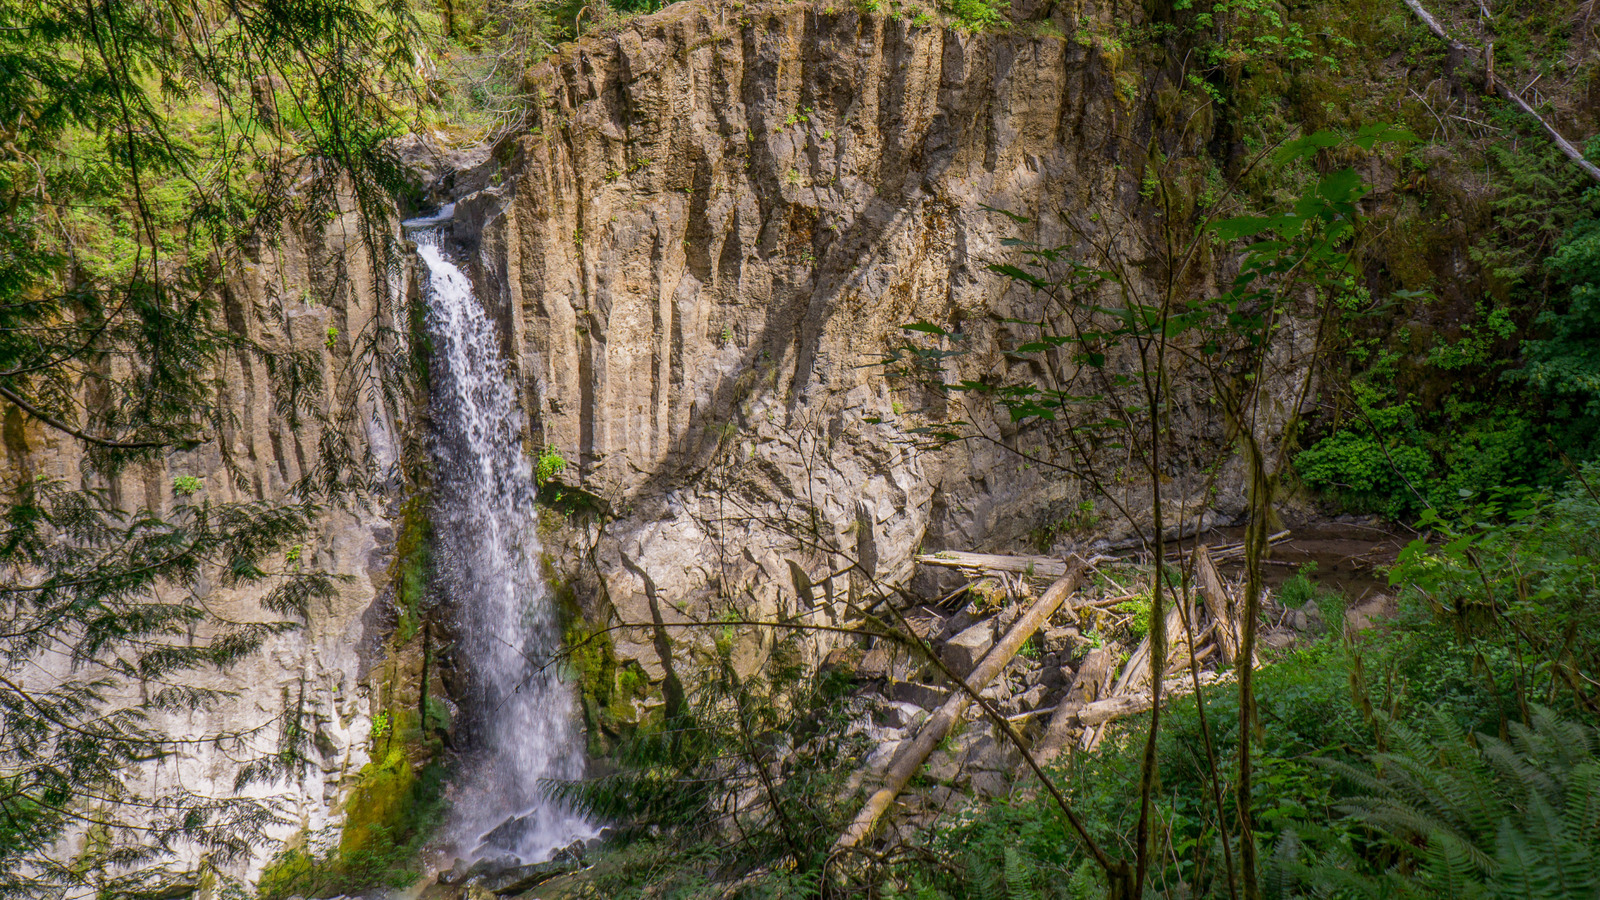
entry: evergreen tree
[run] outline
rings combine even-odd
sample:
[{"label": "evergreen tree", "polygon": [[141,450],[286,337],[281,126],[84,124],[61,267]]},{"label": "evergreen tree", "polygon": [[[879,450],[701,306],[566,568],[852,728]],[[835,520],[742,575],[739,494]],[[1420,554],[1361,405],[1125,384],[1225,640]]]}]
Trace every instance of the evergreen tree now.
[{"label": "evergreen tree", "polygon": [[[353,417],[356,392],[392,391],[404,363],[393,333],[374,328],[359,337],[339,383],[323,386],[313,352],[266,347],[229,327],[218,300],[240,274],[251,242],[297,224],[325,221],[354,205],[382,285],[392,263],[391,210],[405,178],[391,146],[414,83],[416,24],[403,0],[0,0],[0,394],[8,421],[50,431],[82,448],[82,478],[66,481],[27,477],[6,487],[0,516],[0,896],[128,895],[196,883],[196,865],[219,865],[246,855],[277,814],[271,804],[173,789],[151,791],[142,774],[147,765],[185,748],[160,727],[164,713],[204,708],[220,696],[186,684],[195,669],[228,666],[304,615],[309,602],[331,595],[335,580],[300,564],[298,551],[329,499],[364,491],[373,476]],[[194,478],[176,478],[167,510],[123,509],[109,488],[124,469],[212,443],[231,423],[216,379],[227,354],[253,355],[271,376],[279,414],[291,428],[319,424],[319,457],[286,501],[214,502]],[[280,621],[228,625],[207,612],[208,591],[242,586],[259,591]],[[304,731],[286,719],[277,752],[242,766],[238,786],[295,770]],[[198,741],[243,747],[239,735],[205,735]]]}]

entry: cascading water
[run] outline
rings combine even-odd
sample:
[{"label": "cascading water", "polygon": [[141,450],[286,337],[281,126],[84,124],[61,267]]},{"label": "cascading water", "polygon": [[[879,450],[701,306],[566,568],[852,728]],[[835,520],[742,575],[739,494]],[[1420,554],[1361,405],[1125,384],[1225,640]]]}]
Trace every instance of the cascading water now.
[{"label": "cascading water", "polygon": [[456,853],[469,859],[514,857],[524,863],[541,862],[572,841],[594,837],[597,829],[545,791],[541,782],[580,778],[584,764],[574,722],[574,698],[548,661],[560,644],[548,590],[540,574],[535,502],[536,488],[521,442],[520,413],[501,355],[495,325],[474,295],[469,278],[443,254],[440,223],[449,216],[448,208],[437,218],[407,222],[426,272],[427,327],[434,343],[433,399],[438,470],[435,527],[442,581],[457,609],[463,645],[458,655],[471,666],[481,721],[481,747],[471,776],[453,806]]}]

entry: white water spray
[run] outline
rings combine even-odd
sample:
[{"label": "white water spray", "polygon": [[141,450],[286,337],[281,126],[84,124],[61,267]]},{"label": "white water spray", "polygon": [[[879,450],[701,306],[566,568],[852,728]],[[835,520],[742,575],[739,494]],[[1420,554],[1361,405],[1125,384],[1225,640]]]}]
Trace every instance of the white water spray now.
[{"label": "white water spray", "polygon": [[[541,862],[572,841],[593,837],[598,831],[578,813],[548,795],[541,782],[574,780],[582,776],[583,758],[574,722],[574,697],[548,662],[560,646],[555,615],[540,569],[540,547],[536,535],[535,484],[521,442],[520,411],[499,350],[497,329],[473,293],[469,278],[444,256],[437,227],[411,233],[427,271],[427,327],[434,342],[433,403],[436,433],[437,491],[435,529],[442,580],[457,611],[463,645],[457,653],[471,668],[482,725],[480,747],[471,775],[454,804],[452,834],[458,854],[468,859],[514,857],[524,863]],[[439,219],[414,223],[431,227]]]}]

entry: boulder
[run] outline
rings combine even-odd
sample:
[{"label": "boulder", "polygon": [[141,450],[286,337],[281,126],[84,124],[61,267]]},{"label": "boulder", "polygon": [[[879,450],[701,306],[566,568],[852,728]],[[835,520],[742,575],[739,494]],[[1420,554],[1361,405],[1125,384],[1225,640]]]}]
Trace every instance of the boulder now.
[{"label": "boulder", "polygon": [[920,725],[928,716],[928,711],[915,703],[891,701],[879,707],[875,717],[879,725],[890,728],[913,729]]},{"label": "boulder", "polygon": [[894,682],[889,687],[888,696],[892,701],[911,704],[926,710],[937,709],[949,695],[949,690],[917,682],[907,682]]},{"label": "boulder", "polygon": [[969,627],[952,637],[946,642],[941,655],[944,661],[958,674],[964,677],[970,674],[994,643],[994,630],[991,622],[983,621]]},{"label": "boulder", "polygon": [[1003,774],[993,771],[980,771],[972,775],[970,785],[972,791],[980,797],[995,798],[1009,794],[1010,786],[1009,782]]}]

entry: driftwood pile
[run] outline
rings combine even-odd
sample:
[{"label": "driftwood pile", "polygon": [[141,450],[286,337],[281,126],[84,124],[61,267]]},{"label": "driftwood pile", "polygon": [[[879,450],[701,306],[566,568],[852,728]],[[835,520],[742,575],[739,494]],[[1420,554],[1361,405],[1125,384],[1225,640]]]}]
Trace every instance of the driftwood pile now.
[{"label": "driftwood pile", "polygon": [[[1092,560],[945,552],[917,557],[920,563],[960,568],[972,578],[1024,574],[1057,579],[984,655],[968,677],[895,753],[881,779],[881,784],[834,847],[836,852],[856,847],[871,837],[886,812],[973,702],[1007,667],[1030,638],[1064,607],[1073,618],[1077,608],[1104,605],[1105,600],[1090,604],[1077,597],[1087,575],[1101,559]],[[1165,620],[1168,647],[1162,663],[1164,698],[1179,696],[1228,677],[1215,670],[1200,671],[1206,665],[1235,666],[1240,646],[1239,601],[1216,570],[1216,559],[1242,555],[1242,545],[1225,545],[1217,548],[1197,547],[1189,561],[1199,610],[1180,602],[1168,604]],[[1109,722],[1151,709],[1152,647],[1148,636],[1119,668],[1111,650],[1099,647],[1087,653],[1053,711],[1048,724],[1029,751],[1041,766],[1056,757],[1076,735],[1086,752],[1098,746]],[[1286,532],[1271,536],[1272,542],[1288,538]]]}]

